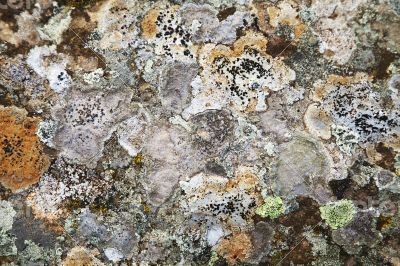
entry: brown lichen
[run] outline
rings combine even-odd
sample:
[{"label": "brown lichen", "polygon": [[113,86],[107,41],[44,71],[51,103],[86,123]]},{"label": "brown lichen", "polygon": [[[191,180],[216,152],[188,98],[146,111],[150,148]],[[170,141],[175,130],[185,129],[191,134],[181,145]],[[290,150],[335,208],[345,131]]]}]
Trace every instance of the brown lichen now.
[{"label": "brown lichen", "polygon": [[27,187],[38,182],[41,176],[47,169],[49,165],[49,159],[43,152],[43,148],[36,134],[37,127],[39,120],[35,118],[27,117],[27,111],[14,107],[4,107],[0,106],[0,128],[2,129],[0,133],[0,181],[4,187],[11,189],[13,192]]}]

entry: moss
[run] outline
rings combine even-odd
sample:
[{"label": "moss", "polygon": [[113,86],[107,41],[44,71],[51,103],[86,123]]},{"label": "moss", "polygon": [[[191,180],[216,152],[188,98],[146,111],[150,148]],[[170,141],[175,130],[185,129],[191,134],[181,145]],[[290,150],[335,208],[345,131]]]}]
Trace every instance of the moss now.
[{"label": "moss", "polygon": [[102,214],[107,213],[109,210],[108,206],[106,204],[102,203],[97,203],[99,204],[94,204],[89,206],[89,208],[93,213]]},{"label": "moss", "polygon": [[144,203],[143,204],[143,208],[144,212],[148,213],[151,212],[151,208],[148,204]]},{"label": "moss", "polygon": [[273,218],[273,219],[278,217],[285,211],[285,207],[283,202],[281,198],[277,197],[267,196],[264,201],[264,204],[260,206],[256,209],[256,214],[260,215],[262,217],[268,217]]},{"label": "moss", "polygon": [[65,207],[68,211],[72,211],[71,212],[77,209],[85,207],[85,202],[79,199],[70,199],[65,203]]},{"label": "moss", "polygon": [[332,229],[337,229],[343,227],[351,222],[356,212],[355,208],[351,200],[341,200],[336,202],[332,202],[320,207],[321,216]]}]

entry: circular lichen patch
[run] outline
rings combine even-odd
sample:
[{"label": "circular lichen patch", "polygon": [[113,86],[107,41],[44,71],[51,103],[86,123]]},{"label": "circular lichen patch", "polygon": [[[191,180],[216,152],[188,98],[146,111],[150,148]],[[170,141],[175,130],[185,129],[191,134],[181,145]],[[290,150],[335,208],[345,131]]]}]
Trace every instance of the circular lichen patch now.
[{"label": "circular lichen patch", "polygon": [[263,205],[259,206],[256,210],[256,214],[260,215],[262,217],[269,217],[273,219],[278,217],[285,211],[285,207],[283,201],[280,197],[277,197],[267,196],[264,201],[265,201]]},{"label": "circular lichen patch", "polygon": [[332,229],[337,229],[343,227],[351,222],[356,212],[356,210],[351,200],[341,200],[336,202],[332,202],[320,207],[321,216]]}]

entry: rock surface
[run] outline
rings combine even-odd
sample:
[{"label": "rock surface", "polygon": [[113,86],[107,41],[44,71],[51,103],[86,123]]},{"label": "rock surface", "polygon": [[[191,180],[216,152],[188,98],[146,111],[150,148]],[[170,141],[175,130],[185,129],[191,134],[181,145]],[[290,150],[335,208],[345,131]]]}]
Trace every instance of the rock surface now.
[{"label": "rock surface", "polygon": [[54,0],[3,1],[0,5],[0,265],[210,265],[400,265],[400,8],[399,0],[123,0]]}]

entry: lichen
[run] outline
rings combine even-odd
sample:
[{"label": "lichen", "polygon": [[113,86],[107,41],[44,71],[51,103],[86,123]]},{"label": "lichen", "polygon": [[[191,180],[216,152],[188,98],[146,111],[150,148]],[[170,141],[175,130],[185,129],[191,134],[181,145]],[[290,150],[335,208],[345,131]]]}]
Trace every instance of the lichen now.
[{"label": "lichen", "polygon": [[38,1],[9,1],[0,8],[0,55],[0,264],[11,265],[277,265],[400,265],[399,217],[400,173],[400,31],[399,0],[150,0],[94,0]]},{"label": "lichen", "polygon": [[28,117],[25,110],[14,107],[4,107],[0,106],[0,126],[2,129],[0,133],[0,157],[2,158],[0,162],[0,181],[3,186],[10,189],[14,192],[28,187],[38,182],[41,176],[47,169],[49,165],[49,159],[43,152],[43,148],[36,134],[39,119]]},{"label": "lichen", "polygon": [[217,253],[222,256],[226,258],[229,265],[234,265],[239,262],[243,262],[249,257],[252,252],[252,245],[250,237],[244,233],[239,233],[221,241],[217,248]]},{"label": "lichen", "polygon": [[13,208],[11,203],[7,201],[0,201],[0,218],[1,216],[0,223],[0,256],[13,256],[17,254],[17,248],[15,245],[15,237],[14,237],[8,233],[12,228],[14,218],[16,214],[15,210]]},{"label": "lichen", "polygon": [[351,222],[356,212],[356,210],[351,200],[340,200],[342,201],[332,202],[320,207],[321,217],[332,229],[336,229],[341,228],[345,226]]},{"label": "lichen", "polygon": [[26,240],[24,244],[26,245],[24,250],[23,251],[19,253],[18,259],[22,265],[28,265],[32,263],[45,264],[60,264],[61,262],[61,254],[59,249],[58,251],[56,246],[55,249],[52,249],[44,248],[38,245],[34,242],[30,240]]},{"label": "lichen", "polygon": [[284,213],[285,210],[285,206],[283,200],[279,197],[267,196],[264,200],[264,204],[263,204],[256,209],[255,213],[261,216],[262,217],[268,217],[273,219],[277,218]]},{"label": "lichen", "polygon": [[218,254],[217,252],[213,251],[211,254],[211,256],[208,262],[208,266],[214,266],[215,264],[218,260],[219,259]]},{"label": "lichen", "polygon": [[235,225],[245,224],[246,222],[254,212],[254,208],[260,200],[259,186],[257,177],[250,170],[243,167],[236,173],[236,177],[230,180],[225,177],[200,173],[192,177],[187,181],[180,183],[182,189],[186,195],[182,205],[187,211],[188,215],[202,215],[208,220],[212,220],[216,218],[228,226]]}]

